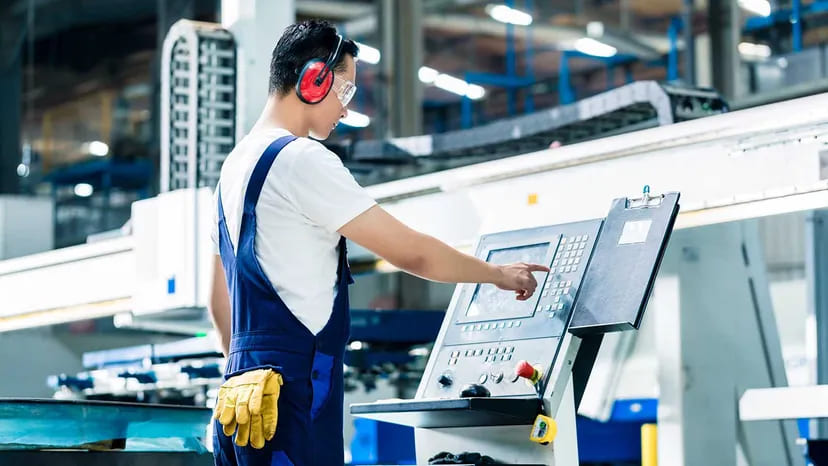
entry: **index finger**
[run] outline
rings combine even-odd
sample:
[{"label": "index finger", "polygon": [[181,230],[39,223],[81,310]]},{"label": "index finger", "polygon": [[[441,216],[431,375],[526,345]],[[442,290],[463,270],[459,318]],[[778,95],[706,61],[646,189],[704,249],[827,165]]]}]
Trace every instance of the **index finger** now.
[{"label": "index finger", "polygon": [[533,272],[548,272],[550,271],[549,267],[537,264],[527,264],[526,266],[528,271]]}]

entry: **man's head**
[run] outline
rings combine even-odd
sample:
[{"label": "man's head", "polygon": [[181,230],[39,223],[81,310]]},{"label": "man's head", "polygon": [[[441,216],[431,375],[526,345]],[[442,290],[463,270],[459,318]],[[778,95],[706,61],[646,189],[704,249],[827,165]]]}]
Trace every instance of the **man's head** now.
[{"label": "man's head", "polygon": [[330,58],[339,44],[339,52],[332,66],[333,80],[330,92],[318,103],[305,105],[305,111],[312,136],[318,139],[325,139],[336,125],[340,119],[347,115],[347,109],[341,100],[347,90],[355,81],[355,59],[359,50],[352,40],[341,40],[336,30],[329,22],[317,20],[311,20],[291,25],[285,31],[273,51],[270,70],[269,93],[281,99],[294,99],[301,101],[296,92],[297,83],[302,70],[308,62],[315,59],[324,62]]}]

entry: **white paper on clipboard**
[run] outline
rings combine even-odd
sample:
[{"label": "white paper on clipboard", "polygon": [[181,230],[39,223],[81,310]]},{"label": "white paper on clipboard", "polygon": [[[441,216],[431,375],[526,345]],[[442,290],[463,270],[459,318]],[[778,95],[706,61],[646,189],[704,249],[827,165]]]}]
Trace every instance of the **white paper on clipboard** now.
[{"label": "white paper on clipboard", "polygon": [[652,222],[652,220],[641,220],[637,221],[629,221],[625,223],[620,237],[618,243],[619,245],[626,244],[631,244],[642,243],[646,241]]}]

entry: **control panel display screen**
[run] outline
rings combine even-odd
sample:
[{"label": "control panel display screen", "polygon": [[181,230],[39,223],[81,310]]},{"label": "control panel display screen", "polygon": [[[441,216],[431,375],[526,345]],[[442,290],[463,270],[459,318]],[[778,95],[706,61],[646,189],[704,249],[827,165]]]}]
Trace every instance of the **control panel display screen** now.
[{"label": "control panel display screen", "polygon": [[[538,281],[538,288],[533,296],[529,300],[523,301],[516,300],[514,292],[502,290],[491,284],[478,284],[465,316],[479,320],[495,320],[522,317],[528,317],[533,315],[545,274],[544,272],[535,272],[535,277]],[[520,262],[547,265],[545,261],[550,244],[548,242],[517,247],[491,250],[488,255],[487,262],[501,265],[505,265]]]}]

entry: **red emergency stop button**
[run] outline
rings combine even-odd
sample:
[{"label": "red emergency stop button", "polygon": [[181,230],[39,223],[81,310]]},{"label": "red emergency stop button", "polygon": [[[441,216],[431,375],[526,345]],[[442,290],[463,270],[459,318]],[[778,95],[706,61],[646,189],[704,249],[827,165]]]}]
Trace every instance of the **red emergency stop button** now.
[{"label": "red emergency stop button", "polygon": [[531,379],[535,372],[535,369],[527,361],[523,360],[517,364],[515,371],[517,375],[524,378]]},{"label": "red emergency stop button", "polygon": [[516,365],[515,370],[515,375],[519,377],[523,378],[530,382],[534,385],[537,384],[541,377],[541,373],[540,370],[532,366],[531,364],[524,360],[522,360]]}]

